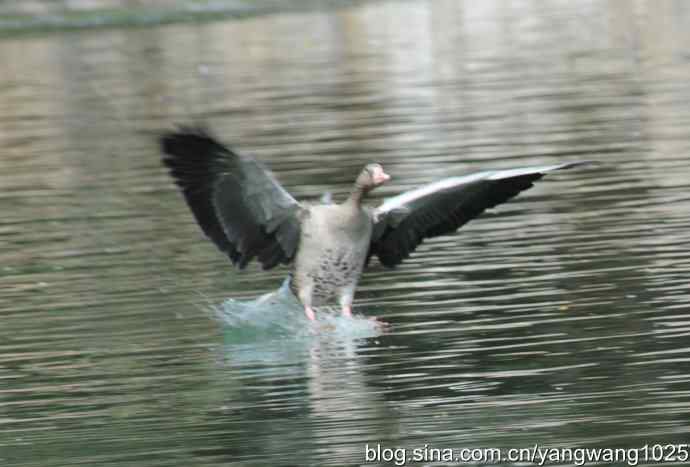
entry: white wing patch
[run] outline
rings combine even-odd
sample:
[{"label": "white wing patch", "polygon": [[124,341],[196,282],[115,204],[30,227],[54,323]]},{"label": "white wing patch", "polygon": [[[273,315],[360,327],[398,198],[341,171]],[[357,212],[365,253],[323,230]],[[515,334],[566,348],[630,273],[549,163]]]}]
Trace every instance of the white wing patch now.
[{"label": "white wing patch", "polygon": [[491,172],[481,172],[476,174],[460,177],[452,177],[433,182],[418,188],[388,199],[383,202],[375,211],[379,214],[404,206],[406,204],[438,191],[440,191],[483,179],[493,173]]},{"label": "white wing patch", "polygon": [[407,204],[431,194],[440,191],[482,180],[500,180],[532,174],[539,174],[567,168],[588,163],[589,162],[577,162],[573,163],[568,163],[544,166],[536,166],[523,168],[493,171],[486,171],[459,177],[451,177],[434,182],[401,194],[386,200],[374,211],[377,216],[395,209],[402,207]]},{"label": "white wing patch", "polygon": [[503,170],[492,173],[488,178],[488,180],[499,180],[509,178],[522,176],[527,175],[540,173],[544,173],[562,168],[563,168],[567,165],[561,164],[562,165],[557,165],[536,167],[532,167],[516,169]]}]

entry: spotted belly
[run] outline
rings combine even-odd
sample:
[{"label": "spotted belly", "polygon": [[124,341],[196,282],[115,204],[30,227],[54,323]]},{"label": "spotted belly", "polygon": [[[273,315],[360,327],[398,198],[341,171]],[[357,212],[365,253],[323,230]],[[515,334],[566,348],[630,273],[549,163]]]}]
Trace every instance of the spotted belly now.
[{"label": "spotted belly", "polygon": [[361,274],[363,266],[362,254],[351,248],[325,248],[320,252],[319,261],[314,264],[307,270],[298,275],[293,275],[293,291],[303,286],[311,286],[312,294],[312,303],[316,306],[330,304],[337,301],[344,292],[350,289],[352,294]]}]

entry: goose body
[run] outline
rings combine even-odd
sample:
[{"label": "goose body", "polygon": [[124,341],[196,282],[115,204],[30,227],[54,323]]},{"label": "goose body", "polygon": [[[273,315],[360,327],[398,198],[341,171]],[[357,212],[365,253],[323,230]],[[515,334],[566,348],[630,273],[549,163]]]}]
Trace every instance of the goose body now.
[{"label": "goose body", "polygon": [[371,215],[368,211],[351,203],[312,206],[306,210],[301,227],[301,234],[291,274],[291,289],[306,308],[325,305],[336,302],[342,307],[345,314],[349,314],[357,284],[363,269],[370,243],[373,226]]},{"label": "goose body", "polygon": [[390,178],[379,164],[367,164],[356,179],[351,194],[344,203],[312,205],[297,202],[257,160],[238,154],[220,143],[205,130],[197,128],[181,128],[160,137],[163,160],[180,189],[202,230],[241,270],[254,258],[267,270],[280,264],[291,264],[290,288],[304,306],[306,317],[315,320],[313,307],[338,303],[344,315],[350,316],[356,287],[369,257],[376,256],[383,266],[393,267],[406,259],[425,238],[451,233],[487,209],[506,201],[526,189],[548,172],[580,166],[583,162],[478,173],[462,177],[452,177],[431,183],[389,199],[373,210],[361,204],[370,191],[387,182]]}]

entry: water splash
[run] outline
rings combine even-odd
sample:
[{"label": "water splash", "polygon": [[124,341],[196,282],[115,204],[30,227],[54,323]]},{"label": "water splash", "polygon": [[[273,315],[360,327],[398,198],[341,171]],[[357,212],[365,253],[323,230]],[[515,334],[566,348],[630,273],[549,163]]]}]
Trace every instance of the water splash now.
[{"label": "water splash", "polygon": [[381,325],[364,317],[356,316],[350,318],[341,316],[338,309],[331,307],[320,307],[316,309],[317,319],[315,323],[309,322],[304,314],[303,307],[291,291],[286,278],[279,289],[248,301],[229,299],[214,308],[215,317],[222,323],[226,344],[239,344],[262,340],[290,340],[299,341],[310,340],[317,336],[327,335],[338,339],[349,340],[376,337],[382,333]]}]

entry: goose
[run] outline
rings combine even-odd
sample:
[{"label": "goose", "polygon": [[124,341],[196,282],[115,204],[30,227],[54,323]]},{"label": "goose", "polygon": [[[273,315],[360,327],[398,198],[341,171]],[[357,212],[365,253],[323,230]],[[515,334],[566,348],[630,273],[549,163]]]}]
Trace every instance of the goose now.
[{"label": "goose", "polygon": [[464,176],[454,176],[430,183],[386,200],[376,208],[366,207],[363,202],[371,191],[392,180],[379,163],[369,163],[361,170],[347,199],[341,203],[306,204],[297,201],[258,160],[236,152],[223,144],[206,129],[199,127],[181,127],[162,135],[159,140],[163,161],[204,233],[239,269],[243,269],[255,258],[265,270],[281,265],[291,265],[289,288],[302,305],[308,320],[315,321],[314,307],[336,303],[344,316],[350,317],[356,288],[363,270],[374,255],[384,267],[393,268],[407,258],[424,239],[452,233],[484,211],[508,200],[530,187],[547,173],[576,167],[589,163],[583,161],[505,170],[485,171]]}]

